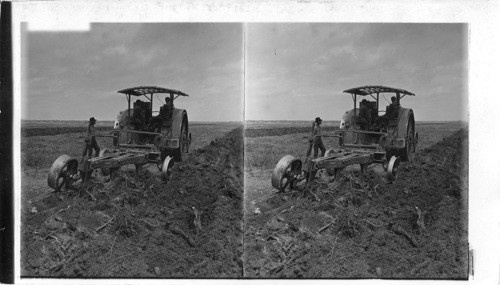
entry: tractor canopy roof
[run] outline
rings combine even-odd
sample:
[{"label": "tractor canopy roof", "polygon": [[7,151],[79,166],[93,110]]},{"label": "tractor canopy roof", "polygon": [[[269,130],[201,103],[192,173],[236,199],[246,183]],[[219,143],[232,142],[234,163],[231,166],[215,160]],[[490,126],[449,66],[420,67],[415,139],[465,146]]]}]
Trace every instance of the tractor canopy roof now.
[{"label": "tractor canopy roof", "polygon": [[163,93],[172,94],[180,96],[189,96],[189,95],[178,90],[165,88],[153,86],[138,86],[140,87],[135,87],[124,89],[117,92],[120,93],[135,96],[142,96],[148,94],[159,93]]},{"label": "tractor canopy roof", "polygon": [[407,95],[414,96],[415,94],[406,90],[402,89],[395,88],[383,86],[361,86],[363,87],[358,87],[349,89],[342,91],[345,93],[350,93],[350,94],[363,96],[380,93],[398,93],[402,95]]}]

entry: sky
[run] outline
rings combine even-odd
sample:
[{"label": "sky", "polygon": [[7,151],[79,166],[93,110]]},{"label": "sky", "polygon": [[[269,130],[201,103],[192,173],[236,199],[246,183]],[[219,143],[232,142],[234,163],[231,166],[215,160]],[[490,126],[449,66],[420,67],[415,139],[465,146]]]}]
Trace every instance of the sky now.
[{"label": "sky", "polygon": [[[255,23],[246,25],[246,93],[245,102],[247,120],[312,120],[318,116],[326,120],[340,120],[345,111],[354,107],[351,96],[342,91],[351,88],[368,85],[381,85],[405,89],[417,95],[413,97],[406,96],[401,102],[402,106],[414,109],[416,121],[441,121],[468,120],[467,101],[467,26],[463,24],[436,24],[374,23],[370,24],[354,23]],[[390,101],[390,94],[381,99],[381,105],[388,105]]]},{"label": "sky", "polygon": [[[189,97],[179,97],[175,102],[175,107],[187,110],[190,121],[243,121],[243,25],[239,23],[217,24],[213,23],[95,23],[90,26],[90,31],[50,32],[28,31],[25,36],[26,42],[22,65],[26,67],[23,79],[22,98],[22,119],[45,120],[86,120],[93,116],[100,120],[114,120],[119,111],[127,108],[126,96],[116,91],[131,87],[152,85],[180,90],[190,95]],[[157,110],[160,102],[155,98],[154,105]]]},{"label": "sky", "polygon": [[[311,120],[318,116],[326,120],[339,120],[344,112],[353,106],[351,96],[341,92],[350,88],[367,85],[382,85],[410,90],[417,96],[402,98],[402,106],[414,109],[416,121],[439,121],[468,120],[467,89],[467,26],[462,24],[354,23],[95,23],[86,32],[48,32],[28,31],[25,36],[22,61],[24,67],[22,95],[22,119],[45,120],[85,120],[92,116],[102,120],[114,120],[118,111],[126,109],[126,98],[115,91],[134,86],[151,85],[181,90],[191,96],[176,100],[176,107],[186,109],[191,121],[294,120]],[[390,95],[381,99],[381,105],[388,104]],[[155,106],[159,107],[159,101],[155,98]]]}]

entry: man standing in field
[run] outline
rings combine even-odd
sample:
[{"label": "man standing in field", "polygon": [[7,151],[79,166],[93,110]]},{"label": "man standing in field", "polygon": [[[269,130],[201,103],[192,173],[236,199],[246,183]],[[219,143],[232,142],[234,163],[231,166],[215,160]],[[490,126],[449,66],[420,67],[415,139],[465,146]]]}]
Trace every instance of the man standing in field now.
[{"label": "man standing in field", "polygon": [[92,116],[89,120],[87,135],[85,138],[85,146],[83,151],[81,160],[83,161],[83,159],[87,153],[88,151],[88,158],[92,158],[92,151],[95,150],[96,154],[95,153],[95,158],[99,156],[100,149],[97,143],[95,138],[96,136],[95,132],[95,128],[94,126],[96,122],[96,119]]},{"label": "man standing in field", "polygon": [[322,122],[321,118],[317,117],[313,123],[312,127],[312,131],[310,136],[309,139],[309,145],[306,157],[309,157],[311,153],[312,148],[314,147],[314,158],[317,158],[318,154],[318,149],[321,149],[321,157],[323,157],[326,151],[326,149],[322,141],[321,134],[321,130],[320,126]]}]

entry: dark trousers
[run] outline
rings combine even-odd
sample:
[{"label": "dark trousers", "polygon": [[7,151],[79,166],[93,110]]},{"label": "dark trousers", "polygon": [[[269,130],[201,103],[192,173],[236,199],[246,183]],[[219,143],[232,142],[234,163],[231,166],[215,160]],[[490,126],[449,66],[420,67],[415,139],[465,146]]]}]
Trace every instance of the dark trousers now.
[{"label": "dark trousers", "polygon": [[96,141],[95,137],[93,137],[88,141],[86,140],[84,149],[82,154],[82,158],[86,156],[88,152],[88,158],[91,158],[93,150],[95,150],[95,157],[98,157],[99,155],[100,149]]},{"label": "dark trousers", "polygon": [[326,149],[324,145],[320,136],[316,137],[315,137],[314,141],[310,141],[310,142],[306,156],[307,157],[309,157],[311,153],[311,151],[314,147],[314,158],[317,158],[318,154],[318,149],[322,150],[321,151],[321,157],[323,157],[325,155]]}]

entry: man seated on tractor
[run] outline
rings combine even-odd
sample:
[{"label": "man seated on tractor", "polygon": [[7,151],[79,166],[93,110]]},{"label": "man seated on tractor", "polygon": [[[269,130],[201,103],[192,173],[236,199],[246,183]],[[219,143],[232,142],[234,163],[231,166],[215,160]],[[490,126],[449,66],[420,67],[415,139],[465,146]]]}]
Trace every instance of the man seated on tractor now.
[{"label": "man seated on tractor", "polygon": [[163,125],[167,125],[171,124],[171,120],[173,112],[174,107],[173,103],[169,97],[165,98],[165,103],[166,104],[160,107],[159,115],[152,118],[148,127],[149,130],[155,132],[160,132]]},{"label": "man seated on tractor", "polygon": [[359,125],[361,130],[367,130],[370,128],[371,124],[371,112],[367,105],[368,101],[364,98],[361,102],[359,111],[358,122]]},{"label": "man seated on tractor", "polygon": [[377,128],[380,129],[387,130],[388,125],[390,120],[397,119],[397,118],[399,114],[400,105],[399,105],[395,96],[391,96],[391,104],[386,108],[386,112],[384,115],[377,118],[376,121]]},{"label": "man seated on tractor", "polygon": [[163,118],[161,119],[163,120],[167,120],[171,119],[173,111],[174,108],[173,103],[169,97],[168,97],[166,98],[165,99],[165,105],[161,107],[160,108],[159,117]]}]

